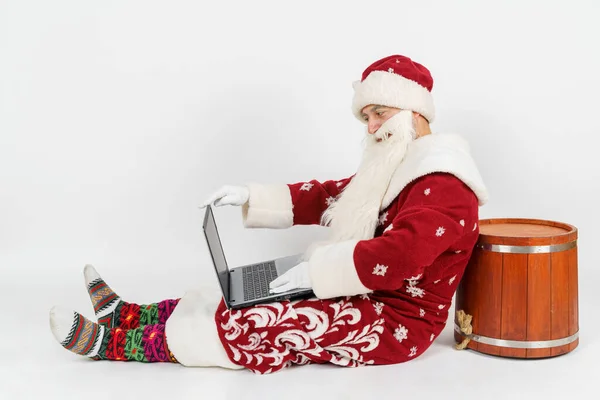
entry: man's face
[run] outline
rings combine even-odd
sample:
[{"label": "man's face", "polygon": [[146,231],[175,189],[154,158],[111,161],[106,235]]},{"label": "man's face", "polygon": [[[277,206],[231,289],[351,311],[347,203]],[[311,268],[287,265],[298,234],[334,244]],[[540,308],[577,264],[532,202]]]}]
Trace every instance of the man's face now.
[{"label": "man's face", "polygon": [[398,113],[401,109],[379,105],[368,105],[361,110],[362,116],[368,126],[368,133],[372,134],[376,133],[383,123]]}]

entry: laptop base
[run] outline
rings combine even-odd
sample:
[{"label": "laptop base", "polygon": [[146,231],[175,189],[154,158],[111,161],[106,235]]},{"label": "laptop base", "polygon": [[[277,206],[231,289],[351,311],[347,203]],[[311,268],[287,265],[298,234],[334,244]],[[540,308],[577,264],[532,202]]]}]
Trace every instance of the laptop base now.
[{"label": "laptop base", "polygon": [[239,309],[249,307],[256,305],[265,304],[282,301],[307,299],[315,296],[312,289],[308,289],[300,291],[296,289],[294,291],[287,293],[281,293],[273,294],[273,296],[265,297],[258,298],[253,300],[236,302],[235,299],[231,299],[228,303],[225,299],[226,306],[230,309]]}]

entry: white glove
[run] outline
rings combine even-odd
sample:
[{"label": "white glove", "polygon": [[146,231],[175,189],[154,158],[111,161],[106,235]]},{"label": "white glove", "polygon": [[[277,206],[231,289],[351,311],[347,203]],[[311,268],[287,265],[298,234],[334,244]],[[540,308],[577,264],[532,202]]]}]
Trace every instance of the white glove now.
[{"label": "white glove", "polygon": [[295,266],[282,275],[271,282],[269,286],[272,293],[280,293],[299,288],[311,288],[312,286],[309,275],[308,267],[309,263],[304,261]]},{"label": "white glove", "polygon": [[239,206],[243,205],[248,201],[249,197],[249,189],[244,186],[236,186],[227,185],[223,186],[210,196],[199,208],[203,208],[212,203],[216,206],[230,205]]}]

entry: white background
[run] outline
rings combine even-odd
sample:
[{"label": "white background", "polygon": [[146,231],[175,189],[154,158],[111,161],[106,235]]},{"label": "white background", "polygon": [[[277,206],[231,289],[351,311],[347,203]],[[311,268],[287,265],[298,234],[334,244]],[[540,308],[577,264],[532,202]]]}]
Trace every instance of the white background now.
[{"label": "white background", "polygon": [[[0,1],[0,336],[0,398],[76,398],[90,394],[184,398],[240,398],[280,398],[287,389],[286,398],[369,398],[404,395],[422,398],[557,398],[587,388],[593,391],[578,398],[595,398],[600,351],[597,316],[600,219],[596,213],[600,183],[598,144],[600,2],[594,1],[339,1],[148,1]],[[404,54],[427,66],[433,74],[437,118],[432,127],[435,133],[458,133],[468,139],[491,196],[480,217],[517,217],[550,219],[574,224],[579,230],[580,317],[581,343],[574,353],[548,360],[512,360],[452,349],[451,323],[429,352],[409,364],[348,370],[322,366],[300,367],[262,378],[250,373],[154,364],[91,362],[61,349],[48,328],[48,310],[56,303],[93,316],[80,271],[90,262],[125,299],[142,303],[180,296],[189,288],[215,282],[201,227],[204,212],[196,207],[222,184],[283,183],[349,177],[358,165],[364,128],[351,114],[352,83],[371,62],[391,54]],[[243,230],[239,208],[226,207],[215,210],[228,261],[234,265],[304,250],[310,242],[326,235],[321,227],[297,227],[287,230]]]}]

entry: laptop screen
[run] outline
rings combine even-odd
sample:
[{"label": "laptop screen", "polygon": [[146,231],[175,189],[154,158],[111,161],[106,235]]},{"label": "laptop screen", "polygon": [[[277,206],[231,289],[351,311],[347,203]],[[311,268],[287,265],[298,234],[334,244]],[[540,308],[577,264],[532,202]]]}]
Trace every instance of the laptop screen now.
[{"label": "laptop screen", "polygon": [[228,267],[218,233],[211,206],[207,206],[204,223],[204,230],[207,242],[213,261],[224,296],[226,301],[229,302],[230,295],[229,274]]}]

